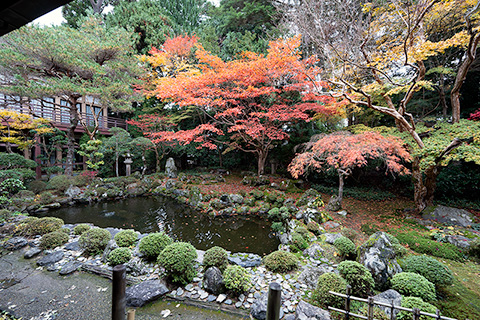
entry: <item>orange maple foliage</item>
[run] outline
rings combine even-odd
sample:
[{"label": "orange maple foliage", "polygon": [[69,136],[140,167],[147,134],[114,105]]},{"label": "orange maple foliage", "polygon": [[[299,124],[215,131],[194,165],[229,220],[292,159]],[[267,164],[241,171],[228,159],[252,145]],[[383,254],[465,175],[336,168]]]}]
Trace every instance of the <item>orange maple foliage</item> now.
[{"label": "orange maple foliage", "polygon": [[312,143],[307,151],[296,155],[288,167],[288,170],[295,179],[311,171],[320,171],[334,168],[338,172],[339,178],[339,191],[338,198],[340,204],[343,197],[343,189],[344,179],[350,175],[355,167],[360,167],[364,166],[372,159],[381,159],[385,164],[388,172],[408,175],[409,171],[401,162],[412,160],[410,155],[399,138],[390,136],[383,136],[376,132],[366,132],[359,134],[352,134],[348,132],[337,132],[332,134],[322,136],[317,140]]},{"label": "orange maple foliage", "polygon": [[[196,44],[195,57],[197,61],[195,68],[198,72],[183,72],[156,79],[154,90],[148,83],[144,88],[147,96],[154,96],[165,101],[172,101],[181,107],[194,106],[206,115],[208,122],[200,125],[193,129],[173,132],[158,132],[157,136],[169,141],[177,140],[185,144],[197,142],[200,147],[217,148],[215,136],[230,134],[227,146],[256,154],[258,161],[258,174],[263,173],[263,169],[268,153],[278,142],[290,138],[286,130],[291,122],[310,121],[315,114],[332,114],[337,112],[337,105],[335,100],[321,93],[325,83],[317,80],[319,72],[315,58],[302,59],[299,49],[300,37],[271,42],[267,55],[245,52],[240,59],[226,62],[206,51],[200,44]],[[161,53],[152,51],[151,61],[155,61],[155,56]]]}]

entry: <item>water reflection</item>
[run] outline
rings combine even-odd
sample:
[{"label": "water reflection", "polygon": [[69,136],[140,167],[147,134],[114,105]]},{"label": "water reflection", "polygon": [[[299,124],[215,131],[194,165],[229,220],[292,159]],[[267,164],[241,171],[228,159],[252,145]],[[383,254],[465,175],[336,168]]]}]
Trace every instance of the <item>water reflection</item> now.
[{"label": "water reflection", "polygon": [[196,248],[204,250],[216,245],[221,246],[233,252],[252,252],[260,254],[266,254],[276,249],[279,241],[270,233],[270,224],[257,217],[245,217],[211,218],[166,198],[160,197],[156,198],[136,198],[63,208],[44,214],[61,218],[67,223],[74,223],[89,222],[101,227],[132,228],[144,233],[155,232],[162,230],[177,240],[187,241],[193,244]]}]

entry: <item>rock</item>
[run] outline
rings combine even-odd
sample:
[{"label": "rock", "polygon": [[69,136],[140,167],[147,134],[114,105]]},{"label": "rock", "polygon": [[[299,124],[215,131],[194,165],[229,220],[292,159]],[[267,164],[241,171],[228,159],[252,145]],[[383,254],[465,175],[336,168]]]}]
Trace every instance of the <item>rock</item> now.
[{"label": "rock", "polygon": [[126,302],[127,306],[134,307],[140,307],[151,301],[158,299],[161,296],[169,292],[166,286],[159,280],[148,280],[138,284],[128,287],[125,292],[126,296]]},{"label": "rock", "polygon": [[225,288],[222,273],[217,267],[214,266],[207,269],[204,275],[204,279],[203,283],[204,287],[205,290],[216,295],[220,294],[220,293],[224,292]]},{"label": "rock", "polygon": [[302,319],[330,320],[330,316],[329,312],[325,310],[318,307],[316,307],[302,300],[298,303],[295,314],[295,319],[304,320]]},{"label": "rock", "polygon": [[383,232],[377,232],[371,236],[364,244],[359,247],[359,262],[363,264],[366,268],[370,270],[375,281],[375,288],[378,290],[384,290],[388,289],[389,282],[392,276],[402,271],[402,270],[397,261],[395,251],[391,242],[387,235]]},{"label": "rock", "polygon": [[306,266],[298,277],[298,281],[305,284],[306,285],[311,289],[315,289],[317,285],[318,281],[318,279],[323,273],[328,272],[322,267],[312,267]]},{"label": "rock", "polygon": [[25,252],[24,257],[25,259],[29,259],[37,255],[43,250],[37,247],[33,247]]},{"label": "rock", "polygon": [[323,250],[318,243],[314,243],[308,248],[303,251],[303,254],[313,259],[319,260],[322,256]]},{"label": "rock", "polygon": [[71,261],[61,267],[61,269],[59,273],[61,275],[67,275],[74,272],[80,268],[83,264],[83,263],[76,261]]},{"label": "rock", "polygon": [[347,211],[346,210],[342,210],[335,213],[342,216],[347,216]]},{"label": "rock", "polygon": [[336,212],[341,210],[342,209],[341,204],[337,195],[335,195],[331,197],[326,207],[326,210],[333,211],[335,211]]},{"label": "rock", "polygon": [[230,202],[236,204],[242,204],[244,201],[244,197],[238,194],[230,194],[229,197]]},{"label": "rock", "polygon": [[326,233],[324,234],[325,238],[325,242],[331,244],[333,244],[335,240],[343,236],[339,233]]},{"label": "rock", "polygon": [[323,226],[326,228],[328,228],[332,229],[337,227],[341,225],[337,222],[333,221],[328,221],[323,224]]},{"label": "rock", "polygon": [[[111,239],[113,239],[116,234],[123,230],[123,229],[108,227],[106,228],[105,229],[110,232],[111,236]],[[114,212],[111,213],[114,214]]]},{"label": "rock", "polygon": [[147,274],[148,273],[148,269],[147,267],[139,257],[133,257],[132,259],[125,264],[127,273],[131,274],[132,276],[136,277]]},{"label": "rock", "polygon": [[285,245],[289,244],[289,235],[286,233],[280,233],[282,234],[278,235],[278,238],[281,244]]},{"label": "rock", "polygon": [[[393,299],[393,304],[397,306],[401,306],[402,297],[401,294],[396,291],[392,289],[383,292],[373,297],[374,301],[382,302],[387,304],[391,304]],[[382,306],[376,306],[385,312],[390,319],[391,309],[392,308]],[[394,311],[395,316],[400,311],[396,309]]]},{"label": "rock", "polygon": [[235,254],[232,254],[228,257],[228,261],[232,264],[236,264],[245,268],[250,267],[254,267],[259,266],[262,262],[262,260],[260,256],[255,254],[249,253],[233,253]]},{"label": "rock", "polygon": [[170,158],[167,159],[165,167],[165,173],[168,179],[169,178],[177,178],[177,170],[174,159],[170,157]]},{"label": "rock", "polygon": [[199,264],[203,264],[204,254],[205,256],[205,251],[201,250],[196,250],[197,254],[197,257],[195,261],[199,263]]},{"label": "rock", "polygon": [[56,209],[61,207],[61,204],[57,202],[55,202],[50,204],[44,205],[44,208],[51,209]]},{"label": "rock", "polygon": [[65,191],[65,195],[71,198],[77,198],[82,192],[82,191],[79,187],[75,186],[71,186]]},{"label": "rock", "polygon": [[473,215],[467,211],[463,209],[453,208],[439,205],[432,210],[429,210],[422,215],[422,219],[435,220],[436,222],[456,225],[464,227],[470,226],[473,222]]},{"label": "rock", "polygon": [[461,249],[466,249],[470,247],[470,242],[474,240],[465,237],[461,235],[448,235],[444,238],[450,243]]},{"label": "rock", "polygon": [[227,296],[225,294],[222,294],[218,295],[218,296],[216,300],[216,302],[221,303],[224,301],[225,301],[225,300]]},{"label": "rock", "polygon": [[37,264],[40,266],[48,266],[52,265],[57,262],[63,259],[64,255],[63,251],[55,251],[49,254],[48,254],[37,261]]},{"label": "rock", "polygon": [[[268,296],[266,292],[263,292],[260,296],[260,297],[255,300],[251,306],[250,309],[251,316],[255,319],[264,320],[266,319],[267,306],[268,300]],[[279,319],[283,319],[284,312],[281,307],[280,312]]]},{"label": "rock", "polygon": [[101,261],[104,263],[106,263],[108,260],[108,256],[114,249],[118,248],[118,245],[117,245],[115,240],[113,239],[109,241],[102,255]]},{"label": "rock", "polygon": [[13,237],[8,240],[3,244],[3,248],[11,251],[18,250],[24,247],[28,244],[28,240],[26,238],[22,237]]},{"label": "rock", "polygon": [[74,242],[69,243],[64,246],[65,250],[74,251],[80,251],[82,250],[80,246],[78,241],[74,241]]}]

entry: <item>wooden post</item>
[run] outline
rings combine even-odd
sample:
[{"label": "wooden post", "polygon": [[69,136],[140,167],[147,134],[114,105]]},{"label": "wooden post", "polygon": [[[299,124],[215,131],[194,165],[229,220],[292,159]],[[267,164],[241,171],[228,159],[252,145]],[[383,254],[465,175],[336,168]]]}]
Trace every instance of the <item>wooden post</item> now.
[{"label": "wooden post", "polygon": [[437,309],[436,314],[437,318],[436,316],[437,320],[441,320],[441,316],[440,311],[441,310]]},{"label": "wooden post", "polygon": [[373,297],[368,297],[368,320],[374,320],[373,316],[374,310],[374,302]]},{"label": "wooden post", "polygon": [[390,320],[395,320],[395,316],[396,317],[394,310],[395,311],[394,299],[391,300],[390,315]]},{"label": "wooden post", "polygon": [[420,318],[420,309],[418,308],[413,308],[413,320],[419,320]]},{"label": "wooden post", "polygon": [[112,320],[125,320],[126,298],[125,294],[126,284],[126,269],[125,265],[121,264],[116,266],[113,268],[112,285]]},{"label": "wooden post", "polygon": [[345,302],[345,312],[346,310],[345,316],[345,320],[349,320],[350,316],[350,311],[351,297],[350,299],[351,293],[351,286],[349,285],[347,285],[346,290],[346,294],[347,296]]},{"label": "wooden post", "polygon": [[276,282],[272,282],[269,286],[268,297],[267,305],[266,320],[279,320],[281,303],[281,288],[280,284]]}]

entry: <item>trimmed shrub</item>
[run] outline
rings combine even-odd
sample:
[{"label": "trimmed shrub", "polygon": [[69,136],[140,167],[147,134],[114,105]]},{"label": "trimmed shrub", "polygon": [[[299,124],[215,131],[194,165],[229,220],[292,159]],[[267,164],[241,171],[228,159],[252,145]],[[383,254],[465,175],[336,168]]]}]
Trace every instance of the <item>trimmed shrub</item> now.
[{"label": "trimmed shrub", "polygon": [[55,190],[57,190],[63,192],[67,190],[71,185],[74,185],[74,181],[72,176],[64,175],[58,175],[53,177],[47,182],[46,189]]},{"label": "trimmed shrub", "polygon": [[93,228],[87,231],[86,231],[80,236],[79,243],[80,247],[84,249],[87,254],[92,255],[96,255],[102,253],[111,238],[111,234],[108,230],[99,228]]},{"label": "trimmed shrub", "polygon": [[138,237],[138,235],[134,230],[130,229],[128,230],[123,230],[117,233],[114,237],[114,239],[119,247],[128,247],[134,245]]},{"label": "trimmed shrub", "polygon": [[325,309],[329,306],[340,308],[344,306],[344,299],[340,297],[330,294],[329,291],[333,291],[339,293],[345,293],[347,284],[345,280],[340,276],[334,273],[324,273],[319,277],[317,285],[312,295],[313,302],[320,307]]},{"label": "trimmed shrub", "polygon": [[296,256],[290,252],[279,250],[280,251],[275,251],[266,256],[263,261],[265,265],[270,271],[275,272],[287,272],[296,269],[298,266],[298,260]]},{"label": "trimmed shrub", "polygon": [[[391,319],[383,310],[378,307],[374,307],[373,310],[373,319],[380,320],[391,320]],[[368,316],[368,308],[367,306],[363,306],[359,311],[358,313],[361,315],[366,316]]]},{"label": "trimmed shrub", "polygon": [[[410,309],[417,308],[424,312],[435,314],[437,309],[437,308],[429,303],[425,302],[420,298],[416,297],[403,297],[402,299],[401,306]],[[408,320],[412,319],[412,313],[405,311],[400,311],[395,318],[398,320]],[[433,318],[421,315],[419,320],[431,320]]]},{"label": "trimmed shrub", "polygon": [[40,246],[44,249],[52,249],[60,246],[64,244],[69,241],[69,237],[66,233],[59,231],[54,231],[56,232],[51,232],[44,235],[42,237],[40,241]]},{"label": "trimmed shrub", "polygon": [[299,233],[303,238],[308,239],[310,236],[310,234],[306,227],[300,226],[295,228],[294,232]]},{"label": "trimmed shrub", "polygon": [[24,199],[27,198],[33,198],[35,197],[35,193],[29,190],[20,190],[16,195],[16,197]]},{"label": "trimmed shrub", "polygon": [[186,284],[191,282],[195,276],[196,272],[194,264],[197,257],[196,249],[189,243],[183,242],[176,242],[166,246],[158,256],[157,263],[163,267],[171,281],[174,283]]},{"label": "trimmed shrub", "polygon": [[227,267],[228,261],[228,254],[226,250],[220,247],[216,246],[215,246],[205,251],[203,262],[203,263],[205,270],[209,268],[210,267],[215,266],[219,268],[219,269],[223,271]]},{"label": "trimmed shrub", "polygon": [[48,204],[52,203],[54,199],[54,195],[51,192],[47,191],[43,191],[37,196],[38,202],[42,205]]},{"label": "trimmed shrub", "polygon": [[297,252],[305,250],[307,247],[308,249],[308,243],[306,239],[300,234],[296,232],[293,232],[291,236],[292,237],[290,245],[290,249],[294,252]]},{"label": "trimmed shrub", "polygon": [[240,266],[236,265],[229,265],[225,271],[223,277],[224,275],[224,282],[226,288],[233,291],[238,294],[245,292],[250,289],[251,285],[251,276],[246,269]]},{"label": "trimmed shrub", "polygon": [[59,231],[65,233],[66,235],[70,235],[71,231],[69,228],[63,228],[59,229]]},{"label": "trimmed shrub", "polygon": [[370,271],[363,265],[355,261],[343,261],[338,265],[337,269],[342,277],[343,277],[352,288],[353,295],[357,295],[363,297],[367,297],[371,293],[375,285],[374,280]]},{"label": "trimmed shrub", "polygon": [[139,251],[145,256],[147,260],[155,260],[163,250],[167,246],[173,243],[173,240],[166,234],[162,232],[158,233],[153,233],[146,236],[140,240],[139,247]]},{"label": "trimmed shrub", "polygon": [[356,249],[355,245],[351,240],[344,236],[343,236],[336,239],[335,240],[333,244],[340,254],[341,256],[345,258],[350,257],[354,257],[356,253]]},{"label": "trimmed shrub", "polygon": [[316,235],[318,235],[322,232],[321,231],[320,227],[318,223],[314,221],[309,221],[306,226],[307,230],[311,232]]},{"label": "trimmed shrub", "polygon": [[480,238],[477,238],[470,242],[470,246],[468,252],[469,255],[478,259],[480,259]]},{"label": "trimmed shrub", "polygon": [[401,272],[393,276],[391,280],[391,285],[393,289],[397,291],[401,294],[405,296],[413,296],[421,298],[425,301],[432,301],[436,299],[436,295],[435,288],[434,284],[429,281],[421,275],[415,273],[409,272]]},{"label": "trimmed shrub", "polygon": [[41,218],[29,217],[22,221],[19,227],[20,233],[31,236],[36,235],[42,235],[59,230],[64,224],[64,221],[61,219],[53,217],[45,217]]},{"label": "trimmed shrub", "polygon": [[432,282],[435,286],[447,286],[453,284],[453,275],[450,269],[442,263],[431,257],[427,256],[408,256],[401,264],[403,271],[407,272],[411,272],[419,274],[425,277],[428,281]]},{"label": "trimmed shrub", "polygon": [[109,265],[114,266],[127,263],[132,258],[132,254],[130,249],[125,247],[119,247],[121,248],[117,248],[110,252],[108,256],[108,261]]},{"label": "trimmed shrub", "polygon": [[404,244],[408,244],[409,248],[416,252],[425,254],[437,257],[451,259],[451,260],[462,261],[463,257],[461,252],[455,245],[448,243],[443,243],[437,242],[433,240],[428,239],[425,235],[419,234],[413,231],[412,232],[402,233],[397,234],[396,236],[399,241]]},{"label": "trimmed shrub", "polygon": [[18,179],[14,178],[10,178],[6,179],[0,183],[0,191],[12,195],[17,193],[21,190],[22,190],[26,189],[22,181]]},{"label": "trimmed shrub", "polygon": [[285,232],[285,227],[283,223],[281,222],[273,222],[271,226],[271,229],[275,232],[281,232],[279,233]]},{"label": "trimmed shrub", "polygon": [[81,235],[85,232],[91,229],[91,226],[87,224],[78,224],[80,225],[75,226],[73,230],[75,235]]}]

